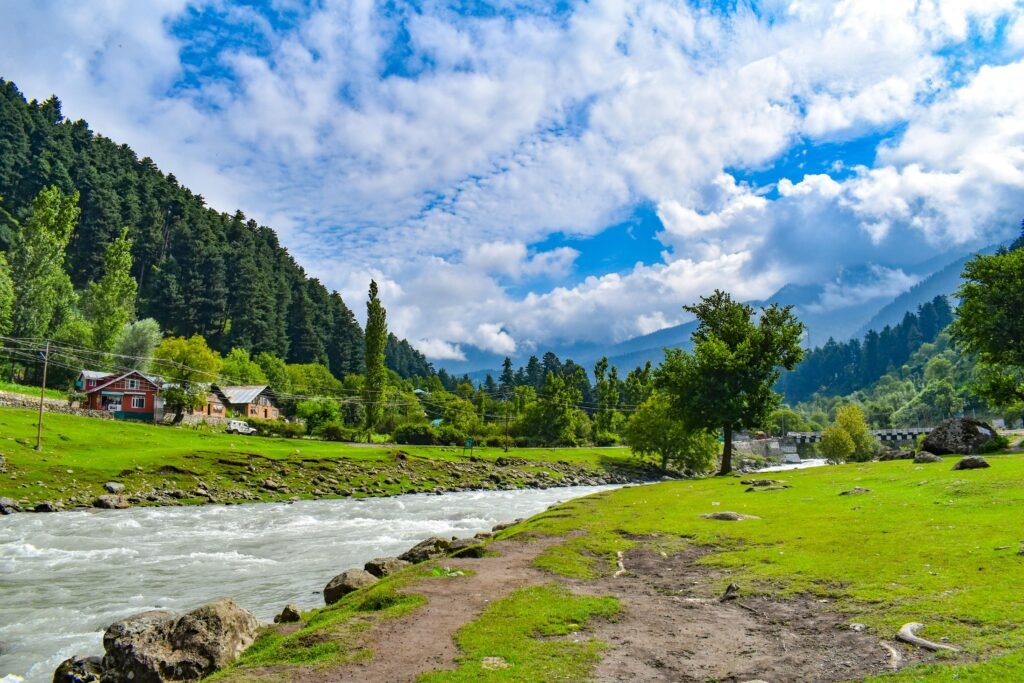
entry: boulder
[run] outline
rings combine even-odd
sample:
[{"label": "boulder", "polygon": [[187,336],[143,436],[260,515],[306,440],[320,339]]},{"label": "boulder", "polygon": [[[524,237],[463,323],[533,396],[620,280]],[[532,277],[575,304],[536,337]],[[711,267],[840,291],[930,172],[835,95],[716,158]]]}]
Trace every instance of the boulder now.
[{"label": "boulder", "polygon": [[841,496],[858,495],[862,495],[871,493],[872,491],[869,489],[858,486],[846,491],[841,492],[839,495]]},{"label": "boulder", "polygon": [[102,666],[102,658],[97,656],[75,656],[64,661],[56,669],[53,676],[53,683],[100,683],[103,671]]},{"label": "boulder", "polygon": [[17,512],[22,512],[23,510],[19,504],[13,499],[5,497],[0,497],[0,514],[7,515]]},{"label": "boulder", "polygon": [[103,683],[164,683],[172,681],[195,681],[233,662],[255,639],[259,624],[255,616],[225,597],[183,614],[166,611],[150,611],[135,615],[111,625],[104,634]]},{"label": "boulder", "polygon": [[44,501],[39,503],[33,508],[35,512],[56,512],[60,510],[60,508],[57,504],[48,501]]},{"label": "boulder", "polygon": [[922,444],[922,449],[938,455],[955,454],[975,454],[979,452],[980,447],[996,436],[996,432],[991,426],[984,422],[970,418],[953,418],[943,422],[926,436]]},{"label": "boulder", "polygon": [[349,569],[333,578],[323,590],[326,605],[332,605],[346,595],[373,584],[377,581],[377,577],[364,570],[358,569]]},{"label": "boulder", "polygon": [[110,481],[103,484],[104,488],[108,493],[113,494],[118,494],[122,493],[125,489],[125,485],[121,483],[117,482]]},{"label": "boulder", "polygon": [[364,566],[365,571],[378,578],[383,578],[411,565],[411,563],[394,557],[389,557],[385,558],[377,558],[367,562]]},{"label": "boulder", "polygon": [[981,456],[966,456],[956,463],[952,469],[955,470],[981,469],[990,467],[990,464]]},{"label": "boulder", "polygon": [[880,452],[878,456],[878,461],[886,461],[910,459],[914,458],[914,450],[903,450],[887,449]]},{"label": "boulder", "polygon": [[301,614],[299,608],[293,604],[287,604],[284,608],[281,613],[274,618],[274,623],[293,623],[301,621]]},{"label": "boulder", "polygon": [[398,557],[400,559],[414,564],[446,556],[451,543],[444,539],[437,537],[431,537],[421,542]]},{"label": "boulder", "polygon": [[913,462],[919,464],[923,464],[941,462],[944,460],[940,457],[930,452],[923,450],[915,455]]},{"label": "boulder", "polygon": [[722,521],[740,521],[748,519],[760,519],[759,517],[751,515],[746,515],[730,511],[723,511],[705,514],[700,516],[707,519]]},{"label": "boulder", "polygon": [[130,504],[126,496],[113,494],[100,495],[94,502],[93,506],[97,508],[108,509],[124,509],[129,508]]}]

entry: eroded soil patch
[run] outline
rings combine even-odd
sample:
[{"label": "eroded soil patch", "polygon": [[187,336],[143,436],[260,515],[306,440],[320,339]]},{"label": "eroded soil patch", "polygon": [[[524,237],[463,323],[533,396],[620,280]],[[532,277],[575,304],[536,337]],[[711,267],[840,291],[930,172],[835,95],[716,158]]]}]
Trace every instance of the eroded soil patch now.
[{"label": "eroded soil patch", "polygon": [[[723,573],[696,562],[710,550],[692,547],[668,556],[641,546],[625,553],[622,561],[628,573],[618,577],[576,583],[577,590],[598,595],[612,595],[620,599],[622,610],[619,620],[598,625],[593,635],[610,646],[594,675],[600,681],[738,682],[756,680],[778,683],[794,681],[842,681],[892,670],[893,660],[890,650],[871,634],[855,632],[848,627],[849,618],[830,610],[813,598],[802,597],[780,600],[763,597],[742,597],[720,603]],[[891,643],[904,662],[919,661],[921,655]]]}]

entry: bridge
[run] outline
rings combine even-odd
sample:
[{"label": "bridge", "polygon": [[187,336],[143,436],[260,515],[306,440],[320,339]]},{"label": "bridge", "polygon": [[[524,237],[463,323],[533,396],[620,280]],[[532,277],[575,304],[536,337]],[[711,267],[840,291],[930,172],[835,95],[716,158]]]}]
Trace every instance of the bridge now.
[{"label": "bridge", "polygon": [[[882,442],[906,442],[915,441],[919,435],[926,434],[932,431],[933,427],[908,427],[904,428],[871,430],[872,434]],[[784,441],[788,443],[805,444],[811,444],[819,442],[823,433],[818,431],[812,432],[787,432]]]}]

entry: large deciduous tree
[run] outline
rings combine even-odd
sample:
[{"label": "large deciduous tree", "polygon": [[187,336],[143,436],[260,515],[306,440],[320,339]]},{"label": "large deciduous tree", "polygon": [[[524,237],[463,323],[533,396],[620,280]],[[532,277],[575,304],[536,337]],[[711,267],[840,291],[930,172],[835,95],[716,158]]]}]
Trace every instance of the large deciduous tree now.
[{"label": "large deciduous tree", "polygon": [[713,432],[703,429],[691,430],[674,414],[670,400],[662,392],[656,392],[641,405],[628,420],[622,434],[635,455],[645,460],[653,459],[664,472],[671,466],[698,472],[706,470],[713,461],[719,447],[717,436]]},{"label": "large deciduous tree", "polygon": [[728,293],[717,289],[713,294],[684,309],[696,316],[699,325],[691,337],[694,343],[693,352],[666,348],[666,358],[656,373],[656,385],[668,395],[675,414],[691,429],[721,429],[725,439],[719,475],[731,472],[732,439],[734,430],[756,428],[764,424],[770,414],[780,403],[781,398],[772,388],[780,376],[780,368],[791,370],[802,358],[803,350],[799,344],[805,327],[792,313],[792,306],[781,307],[775,304],[763,308],[757,317],[753,307],[733,300]]},{"label": "large deciduous tree", "polygon": [[162,338],[162,333],[157,322],[151,318],[147,318],[124,325],[114,345],[113,351],[116,356],[116,363],[121,366],[139,370],[144,372],[148,370],[153,355]]},{"label": "large deciduous tree", "polygon": [[382,419],[382,400],[385,382],[385,351],[387,340],[386,312],[378,297],[378,288],[375,281],[370,281],[369,296],[367,303],[367,320],[365,332],[365,361],[366,369],[364,385],[364,402],[366,409],[366,428],[369,435]]},{"label": "large deciduous tree", "polygon": [[967,263],[962,274],[963,284],[956,295],[961,299],[953,326],[953,340],[960,349],[977,355],[979,363],[979,379],[974,391],[993,405],[1007,407],[1024,403],[1024,242],[1012,250],[990,255],[979,255]]},{"label": "large deciduous tree", "polygon": [[223,361],[218,353],[209,348],[205,339],[197,334],[189,338],[179,337],[172,337],[164,339],[157,348],[154,355],[157,360],[154,369],[164,376],[173,386],[164,389],[163,394],[166,408],[174,412],[176,424],[183,419],[185,411],[200,407],[203,403],[206,392],[206,385],[217,380]]}]

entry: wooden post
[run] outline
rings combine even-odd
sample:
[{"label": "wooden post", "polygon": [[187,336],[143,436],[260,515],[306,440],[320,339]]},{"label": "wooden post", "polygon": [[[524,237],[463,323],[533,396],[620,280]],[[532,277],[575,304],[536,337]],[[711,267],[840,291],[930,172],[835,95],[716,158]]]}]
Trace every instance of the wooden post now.
[{"label": "wooden post", "polygon": [[45,393],[48,367],[49,349],[49,343],[47,340],[44,355],[44,364],[42,382],[40,393],[39,409],[37,429],[37,442],[34,450],[41,451],[41,441]]}]

